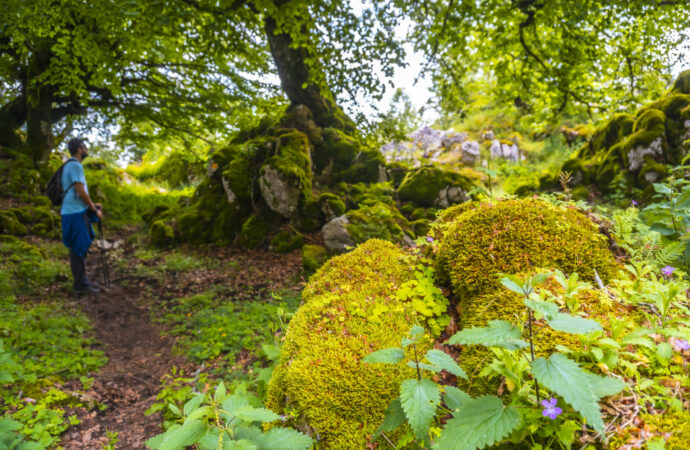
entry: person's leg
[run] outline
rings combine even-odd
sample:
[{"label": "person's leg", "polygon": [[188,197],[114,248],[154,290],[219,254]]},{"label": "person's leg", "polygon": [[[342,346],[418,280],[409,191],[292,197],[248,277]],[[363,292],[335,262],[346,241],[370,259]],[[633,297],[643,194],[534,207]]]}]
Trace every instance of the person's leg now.
[{"label": "person's leg", "polygon": [[74,284],[73,286],[75,291],[85,291],[89,289],[89,281],[87,277],[85,266],[85,256],[83,257],[78,256],[71,248],[69,252],[70,258],[70,264],[72,273],[74,280]]}]

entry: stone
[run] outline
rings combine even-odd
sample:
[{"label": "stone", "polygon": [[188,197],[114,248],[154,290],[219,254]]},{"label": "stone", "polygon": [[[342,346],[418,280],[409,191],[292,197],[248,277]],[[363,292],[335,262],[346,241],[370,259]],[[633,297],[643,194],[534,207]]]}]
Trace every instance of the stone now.
[{"label": "stone", "polygon": [[663,137],[660,136],[649,144],[648,146],[638,146],[628,152],[629,170],[632,171],[638,171],[644,164],[644,158],[646,155],[659,156],[663,156],[663,150],[662,146],[663,142]]},{"label": "stone", "polygon": [[494,140],[495,138],[494,132],[492,130],[489,130],[482,132],[481,137],[484,140]]},{"label": "stone", "polygon": [[339,253],[346,251],[346,247],[355,247],[355,242],[348,232],[346,226],[350,222],[345,214],[333,219],[324,225],[321,231],[324,240],[324,244],[330,252]]},{"label": "stone", "polygon": [[460,148],[462,163],[468,166],[474,166],[480,158],[480,144],[476,141],[470,140],[462,143]]},{"label": "stone", "polygon": [[454,204],[462,203],[470,199],[466,194],[463,189],[457,186],[452,186],[447,186],[439,191],[436,199],[434,205],[441,208],[446,208]]},{"label": "stone", "polygon": [[259,181],[260,190],[265,201],[271,210],[286,218],[293,216],[297,210],[301,191],[299,187],[293,185],[281,177],[281,173],[269,165],[265,165],[262,169]]},{"label": "stone", "polygon": [[503,157],[502,157],[512,162],[516,162],[520,160],[520,154],[519,149],[516,143],[512,143],[511,145],[504,143],[501,145]]},{"label": "stone", "polygon": [[221,179],[222,185],[227,197],[228,203],[233,204],[236,200],[236,196],[235,194],[230,187],[225,177],[221,177]]},{"label": "stone", "polygon": [[456,144],[461,144],[467,140],[468,135],[464,132],[447,131],[441,140],[441,146],[447,149],[449,149]]},{"label": "stone", "polygon": [[501,146],[501,142],[497,139],[493,139],[491,143],[490,149],[490,153],[493,158],[496,158],[503,157],[502,147]]}]

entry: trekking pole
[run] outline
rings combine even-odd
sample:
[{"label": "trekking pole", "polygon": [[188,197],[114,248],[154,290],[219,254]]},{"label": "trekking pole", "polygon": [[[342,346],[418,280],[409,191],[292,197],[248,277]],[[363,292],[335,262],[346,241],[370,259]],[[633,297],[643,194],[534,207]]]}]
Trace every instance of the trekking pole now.
[{"label": "trekking pole", "polygon": [[101,244],[100,246],[101,254],[102,267],[104,280],[104,284],[106,287],[110,287],[110,282],[109,269],[107,263],[106,251],[104,241],[102,222],[100,219],[97,223],[98,223],[99,237]]}]

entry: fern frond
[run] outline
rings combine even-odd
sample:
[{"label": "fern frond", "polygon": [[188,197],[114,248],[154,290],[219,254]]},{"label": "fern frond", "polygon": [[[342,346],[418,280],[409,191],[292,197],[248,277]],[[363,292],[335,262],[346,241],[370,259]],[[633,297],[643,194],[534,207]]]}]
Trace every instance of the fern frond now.
[{"label": "fern frond", "polygon": [[658,251],[654,257],[653,261],[655,265],[660,266],[664,266],[672,264],[675,261],[682,255],[685,249],[684,243],[680,242],[673,242],[666,245]]}]

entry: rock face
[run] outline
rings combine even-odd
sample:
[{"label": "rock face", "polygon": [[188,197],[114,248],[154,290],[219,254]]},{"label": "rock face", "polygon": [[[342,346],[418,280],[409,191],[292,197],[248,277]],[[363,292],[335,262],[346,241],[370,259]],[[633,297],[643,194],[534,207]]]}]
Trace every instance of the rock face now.
[{"label": "rock face", "polygon": [[461,150],[461,158],[464,165],[470,166],[474,166],[479,161],[480,157],[480,147],[478,141],[466,141],[461,144],[460,152]]},{"label": "rock face", "polygon": [[628,170],[633,171],[638,171],[643,165],[645,156],[649,155],[653,157],[659,157],[663,155],[663,137],[659,137],[646,146],[638,146],[630,150],[628,154],[629,165]]},{"label": "rock face", "polygon": [[520,153],[519,148],[516,143],[512,142],[504,141],[503,142],[497,139],[493,139],[491,144],[490,151],[492,157],[504,158],[512,162],[516,162],[520,160]]},{"label": "rock face", "polygon": [[355,240],[350,236],[346,227],[350,223],[346,215],[342,215],[333,219],[324,225],[321,232],[323,237],[325,246],[330,252],[337,253],[341,253],[345,251],[347,247],[351,247],[355,245]]},{"label": "rock face", "polygon": [[424,207],[446,207],[451,204],[463,201],[468,198],[466,194],[473,188],[473,182],[468,178],[455,172],[445,171],[434,167],[426,166],[408,172],[402,182],[398,190],[398,196],[403,201],[409,201]]},{"label": "rock face", "polygon": [[[289,218],[296,212],[300,196],[300,191],[299,186],[294,186],[277,170],[270,166],[266,166],[262,169],[259,181],[260,189],[263,197],[270,209],[284,217]],[[231,197],[228,193],[228,201]]]}]

